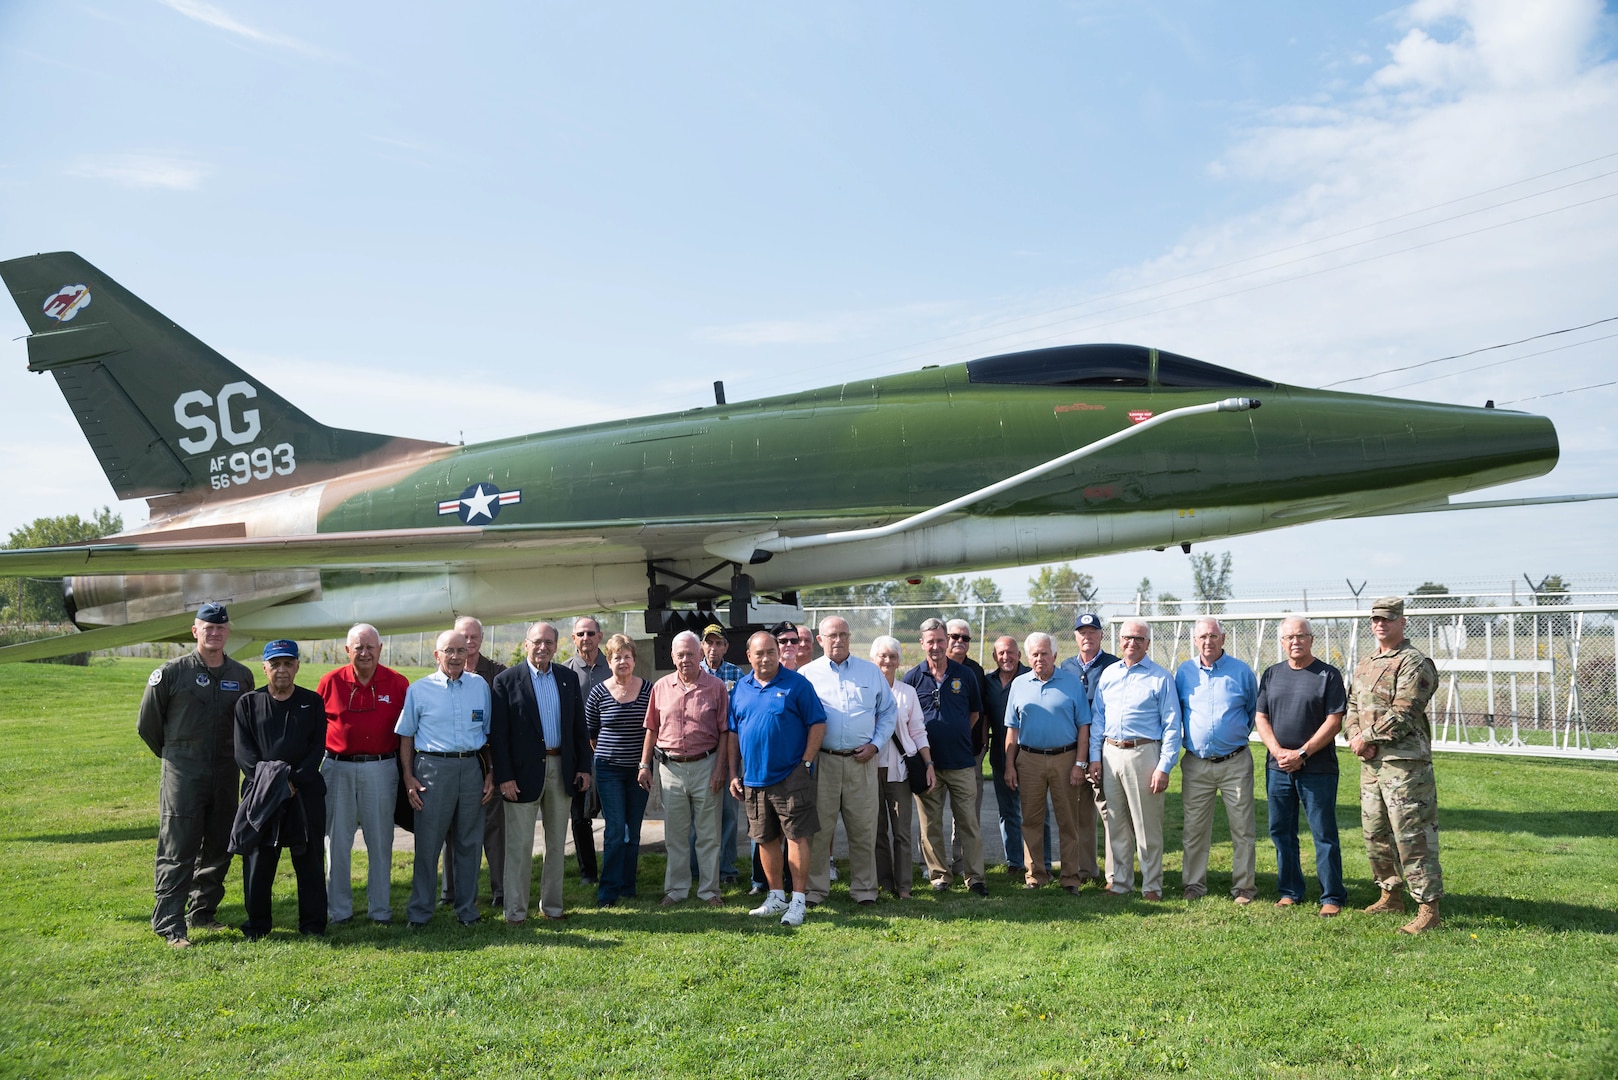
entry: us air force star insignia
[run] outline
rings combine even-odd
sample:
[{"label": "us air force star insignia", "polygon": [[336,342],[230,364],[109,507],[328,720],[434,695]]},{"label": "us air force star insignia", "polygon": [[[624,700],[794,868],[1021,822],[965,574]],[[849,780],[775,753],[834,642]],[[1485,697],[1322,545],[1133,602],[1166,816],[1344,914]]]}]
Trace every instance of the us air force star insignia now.
[{"label": "us air force star insignia", "polygon": [[493,521],[499,514],[501,507],[521,502],[521,490],[502,492],[495,484],[482,482],[474,484],[463,491],[459,498],[441,501],[437,506],[439,516],[456,514],[464,524],[479,524]]}]

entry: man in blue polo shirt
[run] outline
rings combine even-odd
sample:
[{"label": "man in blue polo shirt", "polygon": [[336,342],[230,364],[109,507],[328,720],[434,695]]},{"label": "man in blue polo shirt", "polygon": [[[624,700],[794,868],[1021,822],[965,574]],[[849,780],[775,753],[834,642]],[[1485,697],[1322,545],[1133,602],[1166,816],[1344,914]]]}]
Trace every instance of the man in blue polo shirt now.
[{"label": "man in blue polo shirt", "polygon": [[[744,803],[750,835],[756,842],[769,890],[765,902],[749,914],[766,917],[780,914],[782,925],[801,926],[807,906],[804,889],[808,881],[812,838],[819,830],[813,766],[825,733],[825,712],[809,680],[782,666],[775,637],[761,630],[749,639],[747,655],[753,670],[738,681],[732,693],[728,727],[738,737],[730,741],[731,794]],[[778,841],[786,836],[792,879],[796,887],[789,902],[782,888],[783,855]]]},{"label": "man in blue polo shirt", "polygon": [[1025,887],[1037,889],[1051,880],[1043,839],[1046,799],[1049,794],[1057,819],[1062,886],[1076,896],[1084,879],[1079,853],[1078,791],[1088,783],[1086,772],[1089,743],[1090,714],[1082,682],[1068,670],[1055,668],[1055,642],[1050,634],[1033,633],[1023,643],[1032,670],[1012,681],[1005,711],[1006,743],[1005,783],[1021,794],[1027,864]]},{"label": "man in blue polo shirt", "polygon": [[1182,870],[1183,897],[1189,901],[1207,895],[1206,881],[1216,792],[1223,798],[1232,844],[1233,872],[1232,897],[1238,905],[1250,904],[1256,894],[1256,832],[1254,806],[1254,767],[1249,745],[1257,701],[1257,681],[1249,666],[1224,652],[1225,632],[1217,619],[1205,616],[1194,624],[1194,641],[1199,655],[1180,664],[1176,674],[1176,689],[1180,700],[1185,753],[1182,758],[1183,857]]},{"label": "man in blue polo shirt", "polygon": [[946,626],[941,619],[932,618],[921,623],[921,645],[928,659],[907,673],[903,680],[915,689],[922,707],[937,781],[933,789],[917,796],[922,826],[922,847],[934,891],[946,891],[952,883],[949,848],[945,845],[943,803],[947,792],[956,835],[962,846],[964,878],[969,891],[987,897],[977,802],[979,764],[972,732],[984,708],[978,679],[969,669],[949,658]]}]

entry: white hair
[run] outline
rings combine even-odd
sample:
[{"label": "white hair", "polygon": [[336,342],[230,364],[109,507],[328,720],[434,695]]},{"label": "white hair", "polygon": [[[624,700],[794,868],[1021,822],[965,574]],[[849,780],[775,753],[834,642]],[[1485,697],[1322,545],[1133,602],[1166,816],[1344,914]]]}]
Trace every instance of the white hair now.
[{"label": "white hair", "polygon": [[902,659],[903,655],[902,645],[898,639],[888,634],[876,637],[871,646],[870,653],[871,660],[875,660],[878,655],[883,652],[891,651]]},{"label": "white hair", "polygon": [[702,647],[702,641],[694,631],[686,630],[674,636],[670,643],[671,653],[683,643],[687,643],[700,652]]},{"label": "white hair", "polygon": [[1057,647],[1054,637],[1048,633],[1035,631],[1027,636],[1022,647],[1025,653],[1032,653],[1036,642],[1043,641],[1048,647],[1053,658],[1057,653]]},{"label": "white hair", "polygon": [[1217,618],[1212,616],[1204,616],[1197,619],[1194,625],[1194,633],[1204,627],[1211,627],[1214,632],[1223,635],[1225,632],[1223,626]]},{"label": "white hair", "polygon": [[352,644],[357,636],[368,632],[377,638],[380,644],[381,635],[378,630],[371,624],[361,622],[352,626],[345,637],[345,642]]},{"label": "white hair", "polygon": [[457,618],[454,624],[454,628],[463,632],[465,626],[475,625],[480,632],[484,629],[483,625],[477,617],[467,615]]},{"label": "white hair", "polygon": [[971,632],[971,624],[966,620],[958,618],[947,620],[946,626],[946,630],[951,631],[962,630],[969,633]]}]

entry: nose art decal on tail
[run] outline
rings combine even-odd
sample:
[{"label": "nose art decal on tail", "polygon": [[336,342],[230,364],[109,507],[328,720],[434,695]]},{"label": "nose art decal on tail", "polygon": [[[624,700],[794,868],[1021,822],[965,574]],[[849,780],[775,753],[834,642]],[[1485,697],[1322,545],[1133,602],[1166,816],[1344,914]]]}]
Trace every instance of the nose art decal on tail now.
[{"label": "nose art decal on tail", "polygon": [[44,313],[52,319],[64,323],[72,320],[79,311],[91,304],[91,295],[87,287],[82,284],[65,285],[45,301],[43,308]]}]

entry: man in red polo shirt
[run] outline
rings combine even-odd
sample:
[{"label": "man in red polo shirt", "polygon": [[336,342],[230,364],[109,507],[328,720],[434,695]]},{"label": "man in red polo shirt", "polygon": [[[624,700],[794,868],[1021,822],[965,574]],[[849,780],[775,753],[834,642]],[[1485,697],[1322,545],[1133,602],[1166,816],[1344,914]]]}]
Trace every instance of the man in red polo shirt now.
[{"label": "man in red polo shirt", "polygon": [[356,829],[363,831],[369,864],[366,893],[369,918],[382,924],[391,921],[390,894],[394,812],[397,797],[399,737],[394,733],[410,683],[405,676],[380,664],[381,636],[372,625],[361,623],[350,629],[344,646],[351,663],[324,674],[317,685],[327,718],[326,753],[321,772],[326,784],[326,832],[329,855],[327,893],[329,923],[344,924],[352,917],[351,856]]}]

